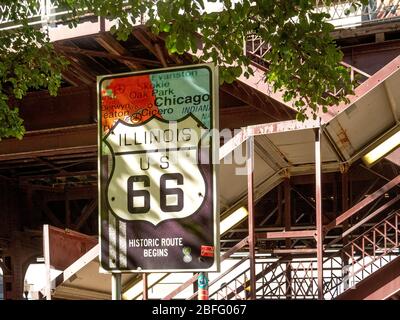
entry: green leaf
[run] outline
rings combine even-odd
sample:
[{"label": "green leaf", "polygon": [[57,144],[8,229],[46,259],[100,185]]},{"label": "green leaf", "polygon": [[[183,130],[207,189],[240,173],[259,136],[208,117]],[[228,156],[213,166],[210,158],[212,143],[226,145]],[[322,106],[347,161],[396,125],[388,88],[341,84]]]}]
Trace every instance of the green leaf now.
[{"label": "green leaf", "polygon": [[177,37],[176,45],[176,49],[179,54],[183,54],[185,52],[186,46],[185,40],[183,38],[179,37],[178,39]]},{"label": "green leaf", "polygon": [[171,28],[170,24],[163,22],[161,22],[160,25],[160,30],[163,32],[169,32]]}]

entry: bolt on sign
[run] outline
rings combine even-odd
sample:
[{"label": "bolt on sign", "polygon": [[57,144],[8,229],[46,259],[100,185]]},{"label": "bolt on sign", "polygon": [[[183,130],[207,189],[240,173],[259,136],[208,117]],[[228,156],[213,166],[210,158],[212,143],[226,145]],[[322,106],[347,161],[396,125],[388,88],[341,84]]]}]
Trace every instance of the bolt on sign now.
[{"label": "bolt on sign", "polygon": [[216,174],[214,163],[220,140],[214,138],[212,129],[216,129],[218,121],[218,90],[214,66],[209,64],[198,65],[104,76],[98,77],[99,147],[99,221],[101,252],[100,258],[102,270],[110,272],[199,271],[217,271],[219,267],[219,241]]}]

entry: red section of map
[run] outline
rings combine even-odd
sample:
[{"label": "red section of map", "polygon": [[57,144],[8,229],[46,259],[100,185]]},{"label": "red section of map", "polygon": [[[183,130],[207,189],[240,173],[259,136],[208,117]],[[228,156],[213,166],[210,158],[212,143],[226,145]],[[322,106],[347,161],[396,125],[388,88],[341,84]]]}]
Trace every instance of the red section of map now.
[{"label": "red section of map", "polygon": [[119,118],[129,123],[139,123],[143,122],[154,115],[160,117],[159,110],[155,103],[155,99],[153,87],[149,75],[138,75],[112,79],[106,79],[102,81],[101,92],[102,126],[104,134],[108,132],[108,131]]}]

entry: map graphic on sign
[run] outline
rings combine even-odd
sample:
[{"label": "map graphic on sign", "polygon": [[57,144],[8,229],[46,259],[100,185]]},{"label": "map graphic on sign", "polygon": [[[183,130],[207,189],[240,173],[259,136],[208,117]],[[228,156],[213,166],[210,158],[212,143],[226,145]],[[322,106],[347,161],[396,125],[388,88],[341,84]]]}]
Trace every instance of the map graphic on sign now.
[{"label": "map graphic on sign", "polygon": [[[212,64],[196,65],[98,77],[99,131],[99,225],[101,251],[100,260],[102,269],[109,272],[202,271],[212,272],[219,269],[219,250],[217,191],[215,168],[212,160],[219,143],[210,130],[217,127],[218,103],[216,73]],[[208,255],[204,255],[204,248],[209,248]]]}]

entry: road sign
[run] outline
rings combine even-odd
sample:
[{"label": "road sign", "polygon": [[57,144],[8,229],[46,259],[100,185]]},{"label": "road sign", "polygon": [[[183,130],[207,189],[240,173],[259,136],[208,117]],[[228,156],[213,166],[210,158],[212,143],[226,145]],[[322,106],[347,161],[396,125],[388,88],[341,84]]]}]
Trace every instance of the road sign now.
[{"label": "road sign", "polygon": [[111,272],[197,271],[217,271],[219,267],[219,243],[216,174],[213,159],[219,143],[210,130],[217,128],[218,102],[218,91],[215,69],[209,64],[198,65],[98,77],[99,127],[99,211],[101,254],[100,258],[102,269]]}]

